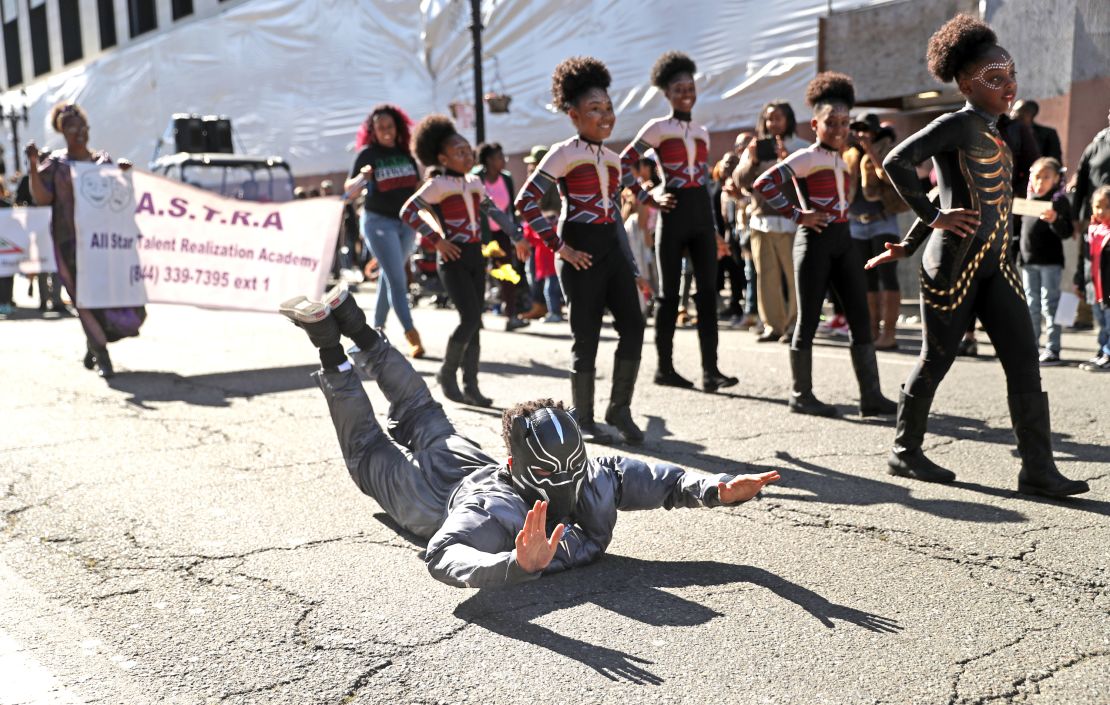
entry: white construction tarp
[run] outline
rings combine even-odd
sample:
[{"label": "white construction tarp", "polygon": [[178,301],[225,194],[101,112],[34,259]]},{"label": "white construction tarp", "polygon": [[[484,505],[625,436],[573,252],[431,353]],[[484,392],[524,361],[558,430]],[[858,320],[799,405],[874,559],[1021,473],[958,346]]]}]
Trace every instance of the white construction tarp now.
[{"label": "white construction tarp", "polygon": [[[34,120],[29,136],[56,148],[63,142],[47,123],[50,106],[61,100],[79,101],[90,114],[92,146],[145,165],[173,112],[220,114],[231,117],[237,145],[246,154],[284,156],[299,175],[348,169],[354,132],[375,102],[396,102],[416,119],[431,112],[446,112],[451,101],[473,101],[469,1],[451,0],[247,0],[214,16],[178,24],[28,86]],[[712,130],[751,125],[760,106],[773,98],[788,98],[800,107],[805,84],[814,73],[818,19],[828,8],[824,0],[544,0],[484,0],[484,87],[512,95],[510,114],[486,114],[486,135],[513,153],[567,137],[572,129],[566,117],[550,110],[550,76],[555,65],[568,56],[593,55],[607,62],[614,79],[610,91],[619,114],[612,146],[632,137],[644,122],[667,111],[664,100],[649,84],[650,67],[660,54],[670,49],[688,52],[698,63],[699,100],[694,115]],[[838,10],[864,1],[837,0]]]}]

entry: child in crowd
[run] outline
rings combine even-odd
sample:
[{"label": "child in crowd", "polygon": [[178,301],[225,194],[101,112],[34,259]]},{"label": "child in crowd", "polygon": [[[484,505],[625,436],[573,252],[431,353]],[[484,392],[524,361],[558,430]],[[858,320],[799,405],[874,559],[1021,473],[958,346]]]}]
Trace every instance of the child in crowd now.
[{"label": "child in crowd", "polygon": [[1038,215],[1022,215],[1020,244],[1021,256],[1021,279],[1026,291],[1026,300],[1029,304],[1029,315],[1033,323],[1033,334],[1039,339],[1042,312],[1048,337],[1040,357],[1041,366],[1060,365],[1060,326],[1056,321],[1056,309],[1060,301],[1060,280],[1063,273],[1063,241],[1071,237],[1071,206],[1066,195],[1060,189],[1060,162],[1050,157],[1044,157],[1034,162],[1029,172],[1029,199],[1045,202],[1045,209]]},{"label": "child in crowd", "polygon": [[1060,287],[1064,262],[1063,240],[1071,237],[1073,228],[1070,204],[1065,193],[1059,188],[1061,164],[1055,158],[1045,157],[1037,160],[1031,167],[1029,185],[1029,199],[1045,202],[1044,210],[1038,215],[1023,215],[1020,224],[1020,251],[1023,286],[1032,321],[1034,336],[1039,339],[1043,312],[1047,336],[1045,347],[1039,358],[1040,366],[1060,365],[1061,326],[1054,321],[1060,295]]},{"label": "child in crowd", "polygon": [[[1102,186],[1095,191],[1091,200],[1091,218],[1087,235],[1088,251],[1090,262],[1090,281],[1087,286],[1088,300],[1091,304],[1093,316],[1099,328],[1098,340],[1099,350],[1097,355],[1091,360],[1080,365],[1081,369],[1092,372],[1110,372],[1110,186]],[[1081,263],[1077,280],[1077,289],[1081,290],[1083,269]]]}]

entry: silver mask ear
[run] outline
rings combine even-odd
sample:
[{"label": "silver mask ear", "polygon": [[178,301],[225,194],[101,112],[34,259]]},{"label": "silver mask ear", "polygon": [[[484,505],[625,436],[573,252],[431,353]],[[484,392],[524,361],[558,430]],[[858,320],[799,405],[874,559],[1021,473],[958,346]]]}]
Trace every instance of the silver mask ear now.
[{"label": "silver mask ear", "polygon": [[526,442],[527,435],[530,428],[530,424],[526,416],[522,415],[516,415],[511,421],[509,437],[510,443],[510,449],[523,447]]}]

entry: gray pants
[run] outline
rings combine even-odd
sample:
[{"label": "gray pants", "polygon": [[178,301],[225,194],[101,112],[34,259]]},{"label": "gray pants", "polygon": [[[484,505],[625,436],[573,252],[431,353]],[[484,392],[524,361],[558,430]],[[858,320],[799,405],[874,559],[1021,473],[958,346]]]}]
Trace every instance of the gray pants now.
[{"label": "gray pants", "polygon": [[313,373],[327,401],[338,439],[349,473],[361,491],[375,499],[400,526],[422,537],[432,537],[446,515],[448,501],[457,484],[473,471],[496,462],[476,443],[458,434],[439,403],[434,400],[423,380],[396,349],[384,342],[370,351],[350,350],[353,363],[370,379],[376,381],[390,405],[388,435],[375,418],[372,406],[359,377],[353,369],[341,372],[321,370]]}]

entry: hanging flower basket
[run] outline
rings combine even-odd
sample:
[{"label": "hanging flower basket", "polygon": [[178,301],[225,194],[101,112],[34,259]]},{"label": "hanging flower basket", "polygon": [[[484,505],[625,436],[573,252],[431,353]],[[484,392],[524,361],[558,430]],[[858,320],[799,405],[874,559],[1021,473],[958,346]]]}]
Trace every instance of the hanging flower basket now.
[{"label": "hanging flower basket", "polygon": [[474,118],[474,108],[471,103],[457,100],[449,103],[448,108],[458,127],[462,129],[468,129],[473,126]]},{"label": "hanging flower basket", "polygon": [[499,114],[508,113],[510,103],[512,99],[510,95],[502,93],[488,93],[483,97],[488,106],[491,113]]}]

